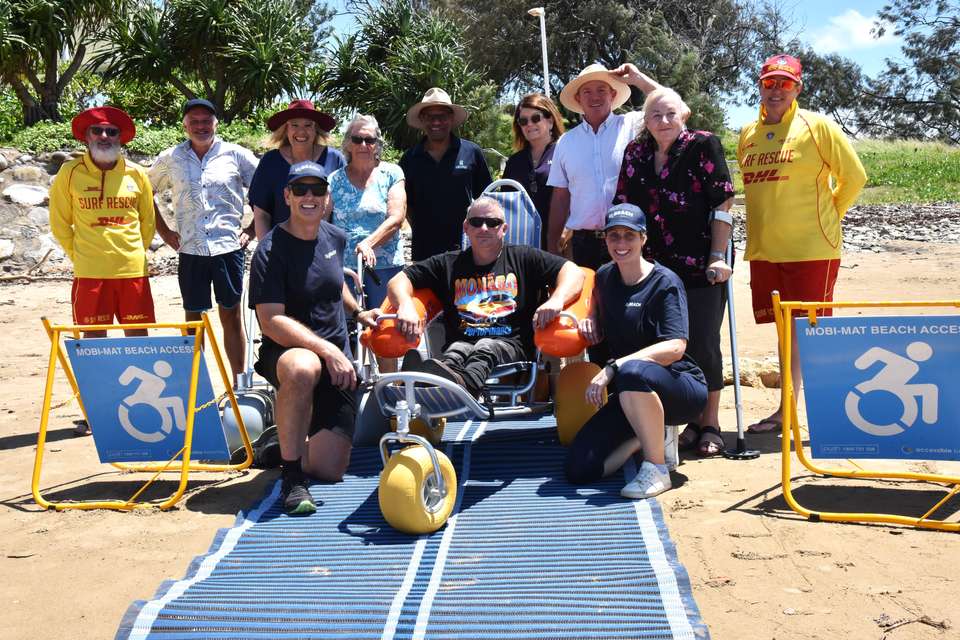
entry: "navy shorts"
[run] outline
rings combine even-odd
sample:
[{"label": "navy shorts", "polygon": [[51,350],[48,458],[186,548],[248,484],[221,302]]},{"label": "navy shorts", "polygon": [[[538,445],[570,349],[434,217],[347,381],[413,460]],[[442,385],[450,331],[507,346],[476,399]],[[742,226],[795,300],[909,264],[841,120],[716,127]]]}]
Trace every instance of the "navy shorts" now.
[{"label": "navy shorts", "polygon": [[240,302],[242,293],[245,255],[243,248],[232,252],[215,256],[201,256],[182,253],[179,255],[178,278],[184,309],[189,312],[202,312],[212,308],[210,292],[212,282],[217,305],[230,310]]},{"label": "navy shorts", "polygon": [[[326,428],[342,435],[352,441],[355,428],[357,408],[357,392],[352,390],[341,390],[332,384],[324,364],[318,383],[314,389],[312,418],[308,433],[309,437]],[[258,360],[255,365],[255,370],[276,388],[280,388],[276,369],[278,360],[288,348],[264,341],[260,346]]]}]

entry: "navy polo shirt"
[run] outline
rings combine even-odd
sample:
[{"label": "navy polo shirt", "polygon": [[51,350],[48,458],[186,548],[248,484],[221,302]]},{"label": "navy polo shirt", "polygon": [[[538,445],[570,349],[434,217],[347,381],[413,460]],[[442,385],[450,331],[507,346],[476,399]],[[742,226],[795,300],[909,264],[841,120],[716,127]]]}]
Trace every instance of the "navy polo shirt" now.
[{"label": "navy polo shirt", "polygon": [[452,135],[451,144],[438,163],[425,149],[425,139],[403,154],[400,165],[404,172],[407,197],[407,215],[412,231],[412,257],[415,262],[447,251],[460,249],[462,237],[462,226],[469,204],[491,183],[492,179],[480,147],[474,143]]}]

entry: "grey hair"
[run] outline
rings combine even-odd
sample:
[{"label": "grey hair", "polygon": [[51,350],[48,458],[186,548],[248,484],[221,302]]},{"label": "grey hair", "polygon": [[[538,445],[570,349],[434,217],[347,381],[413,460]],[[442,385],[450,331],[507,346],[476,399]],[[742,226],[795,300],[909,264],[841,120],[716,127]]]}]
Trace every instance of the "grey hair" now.
[{"label": "grey hair", "polygon": [[346,128],[342,139],[341,148],[345,158],[348,163],[351,161],[351,153],[349,148],[352,143],[350,137],[355,129],[366,126],[373,127],[377,141],[375,149],[375,157],[378,161],[381,157],[383,146],[382,137],[382,133],[377,120],[373,115],[369,115],[359,114],[353,118]]},{"label": "grey hair", "polygon": [[660,87],[646,95],[643,107],[644,115],[649,111],[649,107],[653,102],[662,98],[672,99],[678,102],[681,117],[684,122],[692,113],[690,108],[676,91],[667,87]]},{"label": "grey hair", "polygon": [[468,216],[477,208],[491,207],[495,209],[505,216],[505,212],[500,202],[494,198],[482,195],[472,201],[468,208],[467,213]]}]

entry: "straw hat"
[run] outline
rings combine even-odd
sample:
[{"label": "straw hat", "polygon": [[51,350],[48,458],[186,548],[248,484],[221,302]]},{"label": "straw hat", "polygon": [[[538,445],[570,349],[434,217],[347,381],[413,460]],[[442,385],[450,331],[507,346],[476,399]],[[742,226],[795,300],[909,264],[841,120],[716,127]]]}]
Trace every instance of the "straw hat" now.
[{"label": "straw hat", "polygon": [[560,100],[564,107],[570,111],[582,114],[583,108],[576,99],[576,95],[582,85],[588,82],[599,80],[607,83],[614,90],[615,94],[612,104],[611,109],[616,109],[621,106],[630,98],[631,92],[629,86],[623,82],[602,65],[597,63],[590,65],[581,71],[576,78],[569,82],[561,91]]},{"label": "straw hat", "polygon": [[429,107],[438,106],[448,107],[453,113],[453,118],[452,129],[463,123],[468,117],[467,111],[461,106],[453,104],[447,92],[437,87],[434,87],[427,90],[423,97],[422,101],[416,104],[409,109],[407,113],[407,121],[408,125],[416,129],[423,129],[423,124],[419,118],[422,110]]}]

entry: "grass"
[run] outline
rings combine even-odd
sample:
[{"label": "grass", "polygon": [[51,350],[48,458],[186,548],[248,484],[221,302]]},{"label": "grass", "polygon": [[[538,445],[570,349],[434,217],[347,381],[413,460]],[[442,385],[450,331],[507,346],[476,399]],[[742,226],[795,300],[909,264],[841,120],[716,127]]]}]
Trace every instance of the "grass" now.
[{"label": "grass", "polygon": [[[854,141],[854,146],[864,166],[869,181],[856,204],[960,202],[960,147],[943,143],[910,140],[890,141],[865,139]],[[723,145],[732,169],[735,168],[737,133],[727,130],[722,137]],[[743,194],[742,176],[734,170],[734,181],[737,194]]]}]

